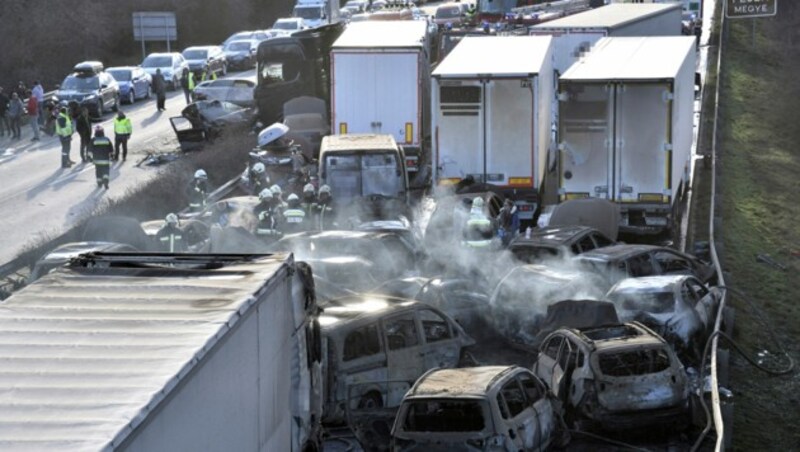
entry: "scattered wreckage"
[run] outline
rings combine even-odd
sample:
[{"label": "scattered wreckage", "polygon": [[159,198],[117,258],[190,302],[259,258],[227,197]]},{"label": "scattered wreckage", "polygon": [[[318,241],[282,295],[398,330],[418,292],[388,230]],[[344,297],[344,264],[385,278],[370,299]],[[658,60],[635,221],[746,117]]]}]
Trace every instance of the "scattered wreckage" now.
[{"label": "scattered wreckage", "polygon": [[256,110],[252,107],[244,107],[228,102],[217,100],[203,100],[192,103],[183,109],[180,116],[168,118],[175,133],[182,151],[200,150],[206,142],[212,142],[228,131],[236,129],[241,130],[247,130],[256,126]]}]

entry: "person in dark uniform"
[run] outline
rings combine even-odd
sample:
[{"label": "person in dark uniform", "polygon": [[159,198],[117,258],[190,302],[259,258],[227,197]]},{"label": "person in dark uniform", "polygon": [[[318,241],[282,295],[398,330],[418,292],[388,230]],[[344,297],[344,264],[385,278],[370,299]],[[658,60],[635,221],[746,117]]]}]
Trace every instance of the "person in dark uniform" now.
[{"label": "person in dark uniform", "polygon": [[186,243],[183,237],[183,231],[180,227],[178,218],[175,213],[171,213],[166,216],[164,226],[157,232],[156,236],[160,249],[165,252],[172,253],[176,253],[185,252],[187,249]]},{"label": "person in dark uniform", "polygon": [[97,186],[98,188],[102,187],[109,188],[110,168],[111,158],[114,151],[113,145],[110,139],[105,136],[103,127],[99,125],[95,127],[95,136],[91,144],[90,156],[95,165]]}]

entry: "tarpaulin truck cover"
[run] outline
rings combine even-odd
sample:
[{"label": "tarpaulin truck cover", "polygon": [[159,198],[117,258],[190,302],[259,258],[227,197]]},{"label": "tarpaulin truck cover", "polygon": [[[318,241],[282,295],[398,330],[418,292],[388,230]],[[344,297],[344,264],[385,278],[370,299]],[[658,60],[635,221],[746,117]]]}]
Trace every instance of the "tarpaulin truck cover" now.
[{"label": "tarpaulin truck cover", "polygon": [[308,417],[309,404],[298,400],[310,385],[305,354],[298,354],[298,339],[305,351],[304,310],[308,300],[291,255],[178,255],[127,255],[99,254],[83,263],[58,269],[0,303],[0,450],[249,450],[297,450],[298,431],[292,416]]}]

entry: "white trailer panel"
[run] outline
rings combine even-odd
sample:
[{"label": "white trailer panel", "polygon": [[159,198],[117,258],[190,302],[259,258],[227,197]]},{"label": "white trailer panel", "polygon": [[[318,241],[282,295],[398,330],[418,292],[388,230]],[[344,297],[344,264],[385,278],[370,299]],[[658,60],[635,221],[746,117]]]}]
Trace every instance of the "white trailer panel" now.
[{"label": "white trailer panel", "polygon": [[317,435],[312,419],[319,419],[319,400],[311,401],[314,382],[319,380],[305,351],[308,327],[306,315],[314,308],[308,284],[289,256],[161,256],[99,255],[49,274],[6,300],[0,310],[0,447],[4,450],[129,450],[140,451],[209,450],[299,450]]}]

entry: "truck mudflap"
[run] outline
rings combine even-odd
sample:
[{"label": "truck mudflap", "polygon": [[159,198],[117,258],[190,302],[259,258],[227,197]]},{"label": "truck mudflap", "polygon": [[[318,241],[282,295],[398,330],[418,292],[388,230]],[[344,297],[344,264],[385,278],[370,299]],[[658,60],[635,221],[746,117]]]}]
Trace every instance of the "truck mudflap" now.
[{"label": "truck mudflap", "polygon": [[622,203],[620,206],[620,217],[619,232],[638,235],[657,235],[672,230],[675,223],[672,206],[668,204],[628,204]]}]

